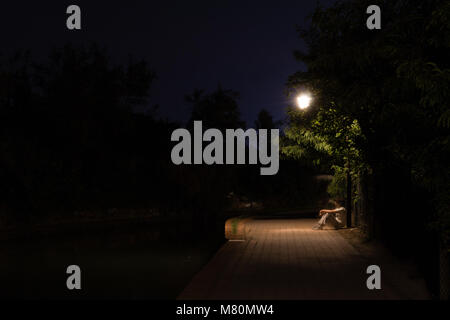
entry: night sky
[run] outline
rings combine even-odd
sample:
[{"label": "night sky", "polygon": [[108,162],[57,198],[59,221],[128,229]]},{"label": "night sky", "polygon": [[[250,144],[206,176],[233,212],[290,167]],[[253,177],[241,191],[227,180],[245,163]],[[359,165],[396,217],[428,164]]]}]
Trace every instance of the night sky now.
[{"label": "night sky", "polygon": [[[120,62],[128,59],[129,54],[137,58],[145,58],[157,73],[158,79],[152,88],[151,103],[160,105],[159,113],[162,117],[184,122],[188,119],[189,107],[184,101],[184,96],[197,88],[214,90],[219,83],[226,89],[232,89],[241,93],[239,105],[248,127],[253,125],[255,117],[261,108],[266,108],[278,119],[282,119],[286,107],[289,103],[283,92],[287,76],[304,67],[295,61],[292,53],[294,49],[303,49],[304,45],[297,36],[296,25],[306,25],[308,16],[314,9],[317,0],[287,1],[160,1],[79,1],[75,2],[61,1],[19,1],[2,4],[0,12],[0,33],[2,41],[2,54],[18,49],[31,49],[34,57],[43,58],[52,47],[59,47],[69,42],[87,44],[95,42],[105,46],[114,60]],[[66,7],[71,4],[80,5],[82,13],[82,31],[70,31],[66,29]],[[334,2],[322,0],[324,4]]]}]

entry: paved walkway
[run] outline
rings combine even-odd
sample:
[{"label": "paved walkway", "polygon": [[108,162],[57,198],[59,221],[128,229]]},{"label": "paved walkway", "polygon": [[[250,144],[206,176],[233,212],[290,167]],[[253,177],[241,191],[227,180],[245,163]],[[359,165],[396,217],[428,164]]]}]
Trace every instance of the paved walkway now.
[{"label": "paved walkway", "polygon": [[246,241],[228,241],[216,254],[213,258],[194,278],[181,294],[178,299],[345,299],[406,299],[383,275],[383,268],[380,264],[382,271],[382,290],[368,290],[366,286],[367,275],[366,268],[370,264],[367,258],[363,256],[335,230],[325,230],[317,231],[310,229],[316,221],[311,219],[251,219],[246,224]]}]

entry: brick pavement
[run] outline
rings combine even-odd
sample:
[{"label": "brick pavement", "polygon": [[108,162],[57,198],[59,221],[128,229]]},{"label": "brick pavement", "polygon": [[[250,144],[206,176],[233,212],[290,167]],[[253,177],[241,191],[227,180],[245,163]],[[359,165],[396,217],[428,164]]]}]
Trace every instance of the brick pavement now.
[{"label": "brick pavement", "polygon": [[246,241],[229,241],[223,245],[212,259],[193,279],[177,299],[284,299],[289,300],[302,299],[405,299],[382,278],[382,290],[368,290],[366,286],[368,259],[363,256],[335,230],[322,230],[318,231],[310,229],[316,220],[310,219],[278,218],[280,219],[260,218],[246,222]]}]

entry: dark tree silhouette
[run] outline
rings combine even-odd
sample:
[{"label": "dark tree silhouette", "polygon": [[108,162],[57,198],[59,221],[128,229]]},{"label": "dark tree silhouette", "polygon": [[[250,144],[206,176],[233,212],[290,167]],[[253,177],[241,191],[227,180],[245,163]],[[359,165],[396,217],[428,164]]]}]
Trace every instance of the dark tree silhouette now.
[{"label": "dark tree silhouette", "polygon": [[258,129],[271,129],[278,128],[281,124],[280,122],[276,121],[274,121],[273,116],[265,109],[261,109],[261,110],[258,114],[257,118],[255,121],[255,128]]},{"label": "dark tree silhouette", "polygon": [[232,90],[225,90],[219,85],[216,91],[210,94],[204,94],[203,90],[196,90],[190,95],[186,95],[186,101],[192,105],[192,110],[191,117],[189,121],[189,125],[195,120],[199,120],[203,121],[203,125],[208,128],[215,128],[223,130],[229,128],[245,128],[245,122],[241,120],[240,113],[237,102],[239,98],[239,93]]},{"label": "dark tree silhouette", "polygon": [[[0,75],[0,109],[2,126],[0,140],[2,172],[2,186],[7,189],[9,196],[2,199],[2,206],[35,215],[80,208],[101,206],[113,198],[107,206],[126,205],[126,199],[134,193],[143,194],[144,181],[139,181],[137,167],[145,157],[145,167],[151,167],[162,157],[166,157],[168,147],[167,138],[170,125],[159,122],[148,116],[134,114],[132,110],[136,106],[148,103],[148,91],[156,76],[143,61],[131,61],[123,66],[113,66],[108,60],[106,51],[95,46],[85,48],[67,47],[53,51],[48,61],[38,63],[32,62],[28,54],[18,54],[1,64]],[[157,148],[166,145],[158,151],[158,155],[148,151],[152,146]],[[155,175],[149,175],[146,179],[152,179]]]}]

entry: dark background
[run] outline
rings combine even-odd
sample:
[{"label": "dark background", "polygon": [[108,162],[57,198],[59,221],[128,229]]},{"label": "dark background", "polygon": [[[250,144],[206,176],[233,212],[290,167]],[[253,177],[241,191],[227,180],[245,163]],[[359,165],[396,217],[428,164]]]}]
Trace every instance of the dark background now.
[{"label": "dark background", "polygon": [[[290,102],[283,93],[287,77],[296,70],[305,67],[300,63],[295,61],[292,54],[294,49],[304,49],[304,43],[297,37],[296,26],[305,26],[305,19],[314,9],[316,1],[312,0],[274,2],[270,1],[95,1],[43,1],[35,2],[18,0],[9,3],[0,10],[0,36],[4,53],[20,49],[31,49],[33,56],[45,57],[50,48],[60,47],[66,43],[83,44],[97,43],[106,46],[112,59],[119,62],[126,60],[130,54],[136,58],[144,58],[156,72],[158,78],[151,90],[153,104],[159,104],[161,117],[186,122],[190,112],[183,97],[197,88],[212,90],[220,83],[223,87],[238,91],[242,95],[239,103],[244,120],[251,127],[260,109],[264,108],[270,111],[276,119],[284,118],[285,108]],[[66,28],[66,9],[71,3],[81,7],[82,30],[71,31]],[[334,1],[320,1],[326,4]]]},{"label": "dark background", "polygon": [[[438,291],[438,235],[430,226],[436,212],[445,213],[439,223],[448,221],[448,180],[449,174],[448,125],[440,125],[438,119],[450,119],[445,103],[448,85],[438,77],[416,82],[425,72],[416,66],[416,59],[427,68],[429,60],[445,70],[448,47],[440,37],[440,19],[428,29],[435,3],[412,0],[394,2],[401,15],[393,9],[386,12],[386,32],[368,31],[364,24],[366,3],[362,0],[349,3],[348,11],[325,12],[313,22],[308,47],[300,38],[295,25],[308,28],[307,16],[314,11],[316,1],[250,2],[185,1],[169,2],[76,2],[81,8],[82,31],[68,30],[66,9],[72,2],[33,2],[17,1],[0,7],[1,64],[0,69],[0,226],[17,230],[29,242],[18,248],[5,244],[10,263],[2,274],[7,279],[11,269],[24,281],[21,268],[41,262],[31,278],[37,278],[48,267],[39,252],[45,252],[55,266],[81,252],[93,264],[101,249],[113,242],[105,231],[100,233],[98,242],[89,234],[83,243],[42,237],[29,231],[42,223],[65,235],[67,226],[79,233],[84,223],[109,228],[107,221],[118,218],[138,222],[144,217],[155,223],[155,230],[137,240],[134,228],[116,246],[124,249],[124,258],[136,244],[148,243],[147,239],[171,246],[154,249],[163,256],[173,249],[174,265],[190,263],[192,272],[207,260],[223,239],[223,221],[232,214],[227,209],[263,207],[272,212],[305,209],[314,214],[327,203],[327,180],[317,181],[316,174],[333,174],[333,165],[347,166],[336,146],[350,144],[332,130],[328,131],[330,141],[336,140],[332,154],[337,157],[317,164],[317,154],[313,152],[305,159],[282,159],[276,176],[259,176],[259,166],[174,166],[170,159],[170,135],[175,128],[186,126],[189,118],[203,120],[206,127],[224,128],[241,127],[242,119],[252,128],[259,111],[264,108],[269,111],[261,128],[281,127],[269,115],[294,129],[293,146],[301,146],[302,140],[297,125],[304,127],[315,121],[314,105],[303,117],[283,91],[301,84],[322,86],[322,98],[326,103],[338,101],[340,115],[357,119],[367,140],[361,140],[358,150],[365,153],[364,164],[372,169],[366,177],[355,170],[354,188],[363,188],[360,214],[367,210],[372,236],[383,240],[400,255],[415,258]],[[206,241],[212,244],[196,258],[188,259],[188,249],[178,252],[179,243],[189,243],[189,250]],[[184,98],[196,88],[207,90],[207,96],[189,105]],[[167,269],[165,263],[156,266],[154,281]],[[406,61],[410,73],[399,77],[400,63]],[[31,60],[25,55],[13,56],[17,50],[31,50]],[[158,113],[131,112],[130,105],[140,111],[152,110],[158,104]],[[340,189],[344,192],[351,178],[344,175]],[[324,120],[321,134],[325,134],[332,123]],[[23,293],[19,287],[17,296],[36,296],[35,292]],[[204,240],[208,230],[215,230],[210,242]],[[54,243],[61,243],[60,253],[54,254]],[[336,128],[346,130],[345,123],[336,121]],[[293,55],[295,48],[311,53]],[[127,258],[123,265],[138,266],[139,262],[129,264]],[[234,90],[241,95],[236,104]],[[192,276],[187,273],[180,285]],[[235,118],[223,116],[233,111]],[[438,225],[446,232],[448,224]],[[148,64],[135,63],[143,58]],[[31,262],[24,263],[23,257],[29,257]],[[109,265],[107,254],[102,261]],[[90,45],[105,47],[104,51]],[[111,238],[119,239],[113,231]]]}]

